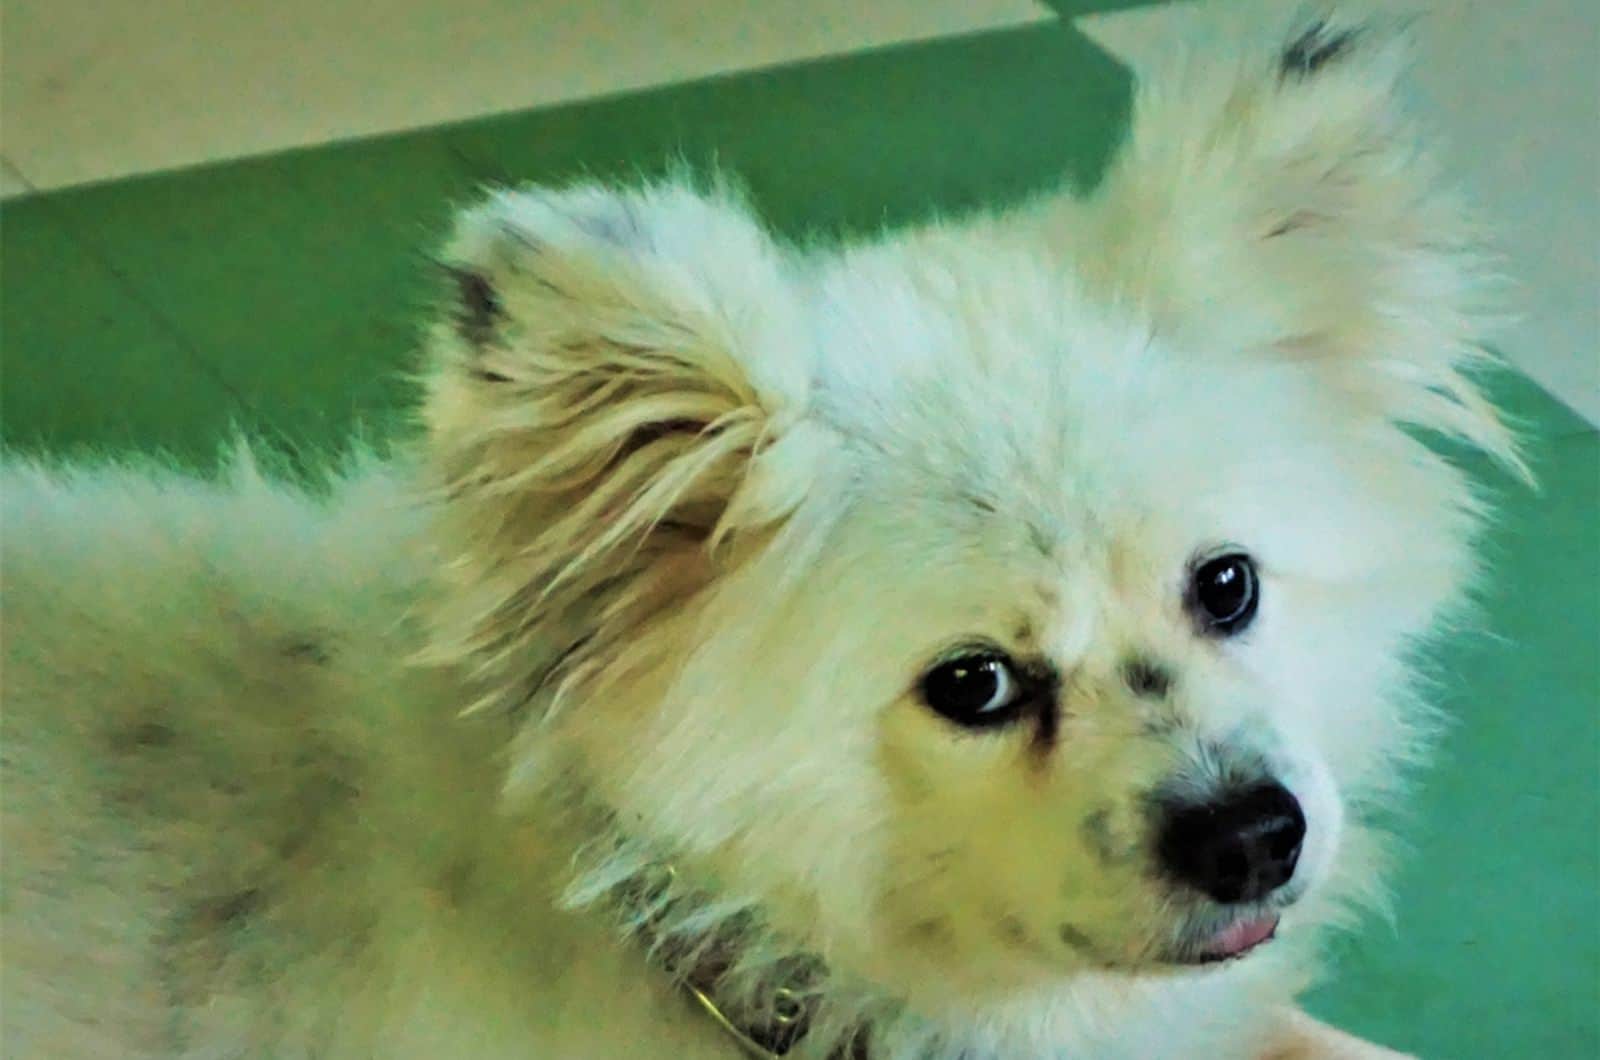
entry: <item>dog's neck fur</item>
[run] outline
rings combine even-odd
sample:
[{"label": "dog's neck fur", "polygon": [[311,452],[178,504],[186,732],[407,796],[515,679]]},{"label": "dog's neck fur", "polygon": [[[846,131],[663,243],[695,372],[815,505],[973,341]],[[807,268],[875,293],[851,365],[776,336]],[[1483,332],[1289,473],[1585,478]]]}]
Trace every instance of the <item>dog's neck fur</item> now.
[{"label": "dog's neck fur", "polygon": [[[557,825],[545,835],[567,836],[565,851],[552,851],[565,867],[556,881],[555,901],[563,911],[587,919],[637,952],[639,962],[701,1004],[707,1023],[722,1023],[732,1053],[809,1060],[928,1060],[937,1056],[982,1060],[1050,1051],[1061,1056],[1139,1056],[1153,1020],[1194,1027],[1197,1055],[1220,1055],[1225,1043],[1236,1046],[1255,1018],[1240,1012],[1235,1030],[1218,1038],[1209,1008],[1239,989],[1226,972],[1210,974],[1210,985],[1178,997],[1171,981],[1162,986],[1122,978],[1108,988],[1088,981],[990,1007],[965,1008],[962,1014],[926,1008],[849,969],[778,927],[760,899],[731,892],[696,867],[696,859],[633,832],[585,785],[568,774],[553,785],[541,785],[538,811]],[[1068,1031],[1049,1014],[1056,1008],[1071,1013]]]},{"label": "dog's neck fur", "polygon": [[660,973],[670,977],[706,1009],[706,1019],[723,1024],[731,1039],[751,1055],[861,1060],[937,1053],[935,1030],[882,988],[832,968],[822,957],[773,928],[759,901],[729,896],[680,868],[686,861],[630,833],[578,786],[561,798],[557,812],[588,837],[575,852],[573,872],[558,900],[565,910],[604,917]]},{"label": "dog's neck fur", "polygon": [[[1058,1056],[1149,1055],[1138,1042],[1172,1041],[1172,1027],[1192,1027],[1195,1055],[1221,1055],[1258,1033],[1263,1012],[1234,1011],[1231,1031],[1211,1008],[1239,990],[1227,973],[1214,973],[1211,985],[1186,994],[1173,983],[1153,995],[1136,980],[1123,980],[1109,990],[1066,987],[1052,998],[1019,999],[1020,1007],[1004,1005],[993,1011],[969,1009],[963,1018],[923,1009],[868,979],[840,968],[773,925],[760,901],[728,895],[679,867],[688,863],[620,826],[614,815],[585,805],[590,841],[580,843],[557,903],[568,912],[596,918],[638,952],[639,959],[702,1005],[706,1021],[722,1025],[732,1049],[754,1057],[817,1060],[927,1060],[937,1057],[989,1060],[1048,1051]],[[1059,1005],[1076,1014],[1067,1038],[1046,1011]],[[1154,1023],[1171,1021],[1165,1034],[1149,1037]]]}]

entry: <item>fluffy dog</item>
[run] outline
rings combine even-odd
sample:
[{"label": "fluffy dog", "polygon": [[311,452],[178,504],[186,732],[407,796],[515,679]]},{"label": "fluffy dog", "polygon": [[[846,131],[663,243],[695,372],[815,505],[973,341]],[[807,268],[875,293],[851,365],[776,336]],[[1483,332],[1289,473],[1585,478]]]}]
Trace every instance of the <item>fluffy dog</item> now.
[{"label": "fluffy dog", "polygon": [[1447,436],[1517,466],[1514,443],[1472,381],[1489,281],[1469,224],[1393,105],[1405,48],[1380,26],[1319,18],[1238,57],[1207,56],[1140,90],[1129,138],[1100,188],[839,248],[802,251],[777,244],[731,190],[688,182],[501,192],[465,214],[445,255],[452,301],[430,338],[418,443],[403,459],[360,459],[309,492],[259,474],[246,454],[215,482],[148,466],[8,467],[4,480],[4,1035],[13,1056],[534,1057],[1260,1057],[1381,1055],[1294,1012],[1322,930],[1377,894],[1379,817],[1428,730],[1414,687],[1414,650],[1463,597],[1480,510],[1464,476],[1417,432]]}]

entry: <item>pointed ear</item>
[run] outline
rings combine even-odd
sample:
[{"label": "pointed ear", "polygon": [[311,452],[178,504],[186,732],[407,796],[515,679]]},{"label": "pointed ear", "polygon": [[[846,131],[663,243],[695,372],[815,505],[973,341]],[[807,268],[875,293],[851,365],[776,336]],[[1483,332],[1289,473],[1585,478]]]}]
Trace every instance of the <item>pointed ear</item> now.
[{"label": "pointed ear", "polygon": [[1138,88],[1129,137],[1100,187],[1084,204],[1062,204],[1055,224],[1104,295],[1150,319],[1157,330],[1182,342],[1306,359],[1383,416],[1462,438],[1514,466],[1514,442],[1470,379],[1471,368],[1488,358],[1479,345],[1491,320],[1486,307],[1494,282],[1468,214],[1445,187],[1396,98],[1409,50],[1399,26],[1326,14],[1301,21],[1239,58],[1207,49]]},{"label": "pointed ear", "polygon": [[656,611],[694,592],[713,574],[713,544],[771,524],[797,505],[805,492],[822,434],[803,420],[811,371],[798,304],[778,248],[733,196],[668,184],[629,192],[589,186],[501,193],[463,216],[445,256],[449,307],[434,330],[423,412],[428,453],[444,497],[441,531],[454,580],[435,608],[432,658],[467,665],[485,682],[485,704],[527,699],[543,685],[556,658],[567,672],[593,664]]}]

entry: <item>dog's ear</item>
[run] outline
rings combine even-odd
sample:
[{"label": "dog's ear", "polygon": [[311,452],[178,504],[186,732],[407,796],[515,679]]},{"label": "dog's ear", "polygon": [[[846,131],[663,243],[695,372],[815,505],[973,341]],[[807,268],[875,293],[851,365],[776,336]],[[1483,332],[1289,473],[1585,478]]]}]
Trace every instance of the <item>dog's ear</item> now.
[{"label": "dog's ear", "polygon": [[436,606],[431,657],[470,667],[485,682],[485,705],[528,698],[560,657],[570,672],[580,654],[590,658],[711,577],[720,541],[775,522],[799,504],[824,436],[803,417],[811,372],[797,298],[786,276],[783,255],[743,206],[725,190],[705,194],[678,183],[625,192],[595,186],[500,193],[464,215],[444,258],[448,305],[433,333],[423,412],[428,453],[442,496],[440,529],[453,579]]},{"label": "dog's ear", "polygon": [[1060,202],[1046,224],[1072,246],[1081,266],[1109,298],[1149,318],[1158,332],[1200,344],[1306,358],[1382,416],[1463,438],[1515,466],[1514,442],[1472,381],[1495,282],[1467,211],[1442,182],[1396,95],[1411,50],[1401,25],[1380,19],[1363,21],[1326,13],[1299,20],[1244,56],[1200,49],[1138,87],[1129,135],[1100,187],[1083,203]]}]

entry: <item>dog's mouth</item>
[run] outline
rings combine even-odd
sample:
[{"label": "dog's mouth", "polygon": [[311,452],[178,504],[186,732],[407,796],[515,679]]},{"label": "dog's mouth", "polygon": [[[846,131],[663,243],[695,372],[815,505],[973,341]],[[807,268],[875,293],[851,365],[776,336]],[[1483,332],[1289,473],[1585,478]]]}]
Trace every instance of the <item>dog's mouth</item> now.
[{"label": "dog's mouth", "polygon": [[1168,957],[1174,964],[1193,965],[1213,964],[1240,959],[1275,938],[1280,917],[1275,911],[1235,919],[1212,933],[1176,950]]}]

